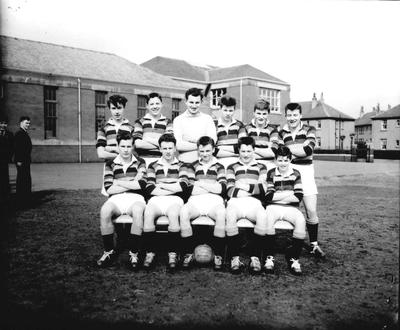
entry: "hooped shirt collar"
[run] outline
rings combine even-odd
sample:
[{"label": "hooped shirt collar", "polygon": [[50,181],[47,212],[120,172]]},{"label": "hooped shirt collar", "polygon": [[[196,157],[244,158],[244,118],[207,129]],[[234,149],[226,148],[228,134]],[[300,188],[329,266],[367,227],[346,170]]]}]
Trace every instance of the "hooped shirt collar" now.
[{"label": "hooped shirt collar", "polygon": [[[291,133],[291,131],[288,124],[286,124],[288,123],[284,124],[283,129],[284,130]],[[300,123],[299,128],[297,131],[299,131],[303,128],[304,124],[300,119]]]},{"label": "hooped shirt collar", "polygon": [[167,167],[178,164],[179,162],[179,161],[175,156],[174,159],[171,163],[166,162],[163,157],[160,157],[157,162],[159,164],[163,166],[164,167],[166,166]]},{"label": "hooped shirt collar", "polygon": [[279,170],[277,166],[275,169],[275,175],[278,176],[284,177],[288,177],[293,174],[294,174],[294,172],[293,168],[289,163],[289,168],[286,174],[284,176]]},{"label": "hooped shirt collar", "polygon": [[[218,126],[220,126],[220,125],[224,127],[228,126],[226,125],[224,124],[221,117],[219,117],[217,123]],[[236,123],[238,121],[234,118],[231,119],[233,120],[229,123],[228,127],[229,125],[230,126]]]},{"label": "hooped shirt collar", "polygon": [[203,166],[205,165],[209,165],[210,168],[211,166],[216,164],[218,162],[217,158],[213,156],[211,161],[208,163],[207,164],[203,163],[201,159],[199,157],[198,163]]},{"label": "hooped shirt collar", "polygon": [[[125,163],[123,162],[122,158],[119,154],[114,158],[113,163],[123,166],[127,164]],[[132,154],[132,156],[131,160],[128,164],[129,165],[128,167],[132,165],[135,162],[137,162],[137,158]]]},{"label": "hooped shirt collar", "polygon": [[[112,117],[107,121],[107,124],[114,125],[112,126],[118,125]],[[120,124],[121,125],[127,123],[129,123],[129,120],[125,118],[123,118]]]},{"label": "hooped shirt collar", "polygon": [[242,165],[248,167],[254,166],[258,166],[258,162],[254,159],[249,163],[247,164],[243,163],[239,157],[238,162]]},{"label": "hooped shirt collar", "polygon": [[160,114],[160,118],[158,119],[156,119],[147,112],[143,117],[144,119],[148,119],[152,121],[154,121],[163,120],[167,118],[162,114]]}]

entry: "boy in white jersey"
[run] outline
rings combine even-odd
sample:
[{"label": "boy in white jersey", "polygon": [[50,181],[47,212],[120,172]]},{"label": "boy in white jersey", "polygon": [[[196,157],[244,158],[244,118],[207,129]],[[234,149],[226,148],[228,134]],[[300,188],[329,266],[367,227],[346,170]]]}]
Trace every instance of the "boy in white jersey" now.
[{"label": "boy in white jersey", "polygon": [[198,159],[197,150],[197,141],[202,136],[210,136],[215,141],[217,141],[216,130],[212,117],[210,115],[200,112],[200,107],[203,97],[202,91],[197,88],[191,88],[185,92],[186,106],[187,108],[185,112],[175,118],[173,122],[173,131],[177,142],[176,147],[179,153],[179,160],[188,163],[192,163]]},{"label": "boy in white jersey", "polygon": [[186,204],[182,207],[180,215],[180,223],[184,258],[182,266],[184,269],[188,269],[193,259],[193,252],[194,246],[192,225],[190,221],[200,216],[207,216],[215,221],[214,234],[212,242],[212,246],[214,253],[214,270],[221,270],[223,265],[223,257],[225,249],[225,204],[224,199],[226,192],[226,185],[225,168],[217,160],[213,155],[215,148],[214,140],[207,136],[202,136],[197,143],[198,147],[199,160],[189,165],[188,170],[189,181],[192,189],[191,196]]}]

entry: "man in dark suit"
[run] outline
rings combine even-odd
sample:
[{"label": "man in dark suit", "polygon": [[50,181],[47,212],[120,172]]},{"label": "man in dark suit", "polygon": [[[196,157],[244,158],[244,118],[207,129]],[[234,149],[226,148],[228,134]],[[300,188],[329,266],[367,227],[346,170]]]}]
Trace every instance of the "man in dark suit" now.
[{"label": "man in dark suit", "polygon": [[20,119],[20,128],[15,134],[14,154],[15,153],[14,159],[17,168],[16,191],[18,202],[21,207],[29,206],[31,199],[31,186],[32,186],[30,169],[31,159],[32,143],[28,131],[30,124],[30,118],[27,116],[22,116]]},{"label": "man in dark suit", "polygon": [[7,204],[10,191],[9,176],[9,162],[11,161],[13,153],[13,135],[7,128],[8,123],[7,119],[4,115],[0,117],[0,204]]}]

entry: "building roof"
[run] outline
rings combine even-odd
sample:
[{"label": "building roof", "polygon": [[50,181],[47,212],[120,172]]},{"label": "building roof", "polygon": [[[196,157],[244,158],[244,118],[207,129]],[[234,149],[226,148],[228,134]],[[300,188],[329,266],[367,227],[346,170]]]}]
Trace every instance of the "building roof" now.
[{"label": "building roof", "polygon": [[308,120],[311,119],[338,119],[348,121],[354,121],[355,119],[349,116],[327,104],[321,101],[317,101],[317,105],[312,109],[312,101],[298,102],[302,107],[302,119]]},{"label": "building roof", "polygon": [[0,36],[2,63],[3,67],[7,69],[12,69],[49,74],[83,78],[97,80],[146,86],[165,87],[170,88],[183,89],[182,85],[178,82],[129,61],[114,54],[60,45],[4,36]]},{"label": "building roof", "polygon": [[373,111],[366,113],[361,117],[355,120],[355,126],[361,126],[372,125],[372,121],[371,117],[372,117],[378,114],[377,113],[376,111]]},{"label": "building roof", "polygon": [[400,118],[400,104],[396,106],[373,117],[372,120],[389,119],[391,119]]},{"label": "building roof", "polygon": [[205,73],[207,70],[193,65],[183,60],[169,58],[165,57],[157,56],[141,64],[141,66],[145,67],[154,71],[161,74],[171,77],[181,78],[198,81],[206,82],[206,75]]},{"label": "building roof", "polygon": [[248,64],[224,68],[220,68],[211,66],[203,67],[193,65],[186,61],[157,56],[141,64],[141,65],[161,74],[171,77],[204,82],[210,82],[245,77],[251,77],[283,84],[287,84],[287,83],[260,70]]}]

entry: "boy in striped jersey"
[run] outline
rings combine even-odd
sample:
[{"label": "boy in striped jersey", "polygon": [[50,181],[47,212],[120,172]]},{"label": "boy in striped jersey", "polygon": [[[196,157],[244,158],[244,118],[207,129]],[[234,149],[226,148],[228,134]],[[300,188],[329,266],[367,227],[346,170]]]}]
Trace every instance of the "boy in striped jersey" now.
[{"label": "boy in striped jersey", "polygon": [[[257,162],[254,158],[255,140],[251,137],[243,137],[238,140],[239,154],[239,161],[228,166],[227,171],[227,194],[229,199],[226,210],[226,228],[228,244],[228,248],[231,256],[231,272],[236,273],[240,272],[244,265],[241,261],[239,256],[240,248],[240,243],[239,230],[237,225],[237,221],[242,218],[246,218],[251,221],[258,223],[265,222],[265,211],[261,202],[264,198],[267,169],[263,164]],[[260,261],[252,256],[250,266],[250,270],[254,272],[260,272],[261,268]],[[254,242],[254,246],[258,249],[261,242]]]},{"label": "boy in striped jersey", "polygon": [[129,253],[131,269],[136,270],[138,266],[138,254],[140,249],[141,237],[143,225],[143,214],[145,207],[144,190],[146,186],[146,168],[144,160],[136,157],[132,154],[133,148],[133,138],[129,132],[121,132],[117,137],[119,154],[113,160],[108,160],[105,166],[104,179],[104,188],[110,197],[103,205],[100,212],[100,228],[103,240],[104,248],[104,252],[101,258],[97,261],[97,265],[102,268],[109,266],[113,263],[117,256],[114,250],[114,227],[111,219],[125,213],[129,215],[133,218],[129,239],[129,245],[130,249]]},{"label": "boy in striped jersey", "polygon": [[169,221],[168,232],[168,267],[170,271],[176,269],[178,261],[178,244],[180,241],[180,235],[179,216],[180,210],[187,198],[188,192],[188,184],[187,167],[175,157],[176,149],[176,140],[172,134],[163,134],[159,140],[159,144],[162,157],[149,165],[147,172],[147,178],[148,178],[146,190],[150,198],[146,207],[144,215],[144,247],[146,251],[146,256],[144,262],[144,267],[148,269],[153,265],[155,254],[155,248],[157,240],[155,229],[155,222],[157,218],[164,215],[168,217]]},{"label": "boy in striped jersey", "polygon": [[301,174],[303,186],[303,199],[307,215],[306,224],[309,236],[310,244],[310,252],[318,257],[324,258],[325,254],[318,244],[318,225],[319,221],[317,213],[317,195],[318,193],[314,177],[313,152],[315,145],[315,128],[301,122],[302,112],[301,104],[296,103],[288,103],[285,108],[285,114],[287,122],[279,132],[280,144],[283,144],[289,148],[293,156],[292,163],[293,168],[298,170]]},{"label": "boy in striped jersey", "polygon": [[254,117],[246,127],[247,135],[255,139],[255,159],[266,166],[268,170],[274,167],[274,150],[277,150],[279,139],[277,128],[269,123],[268,119],[268,115],[270,111],[270,106],[269,102],[261,98],[254,104],[254,111],[253,115]]},{"label": "boy in striped jersey", "polygon": [[96,148],[98,157],[105,160],[114,159],[117,155],[119,151],[117,143],[117,135],[122,132],[126,132],[133,133],[133,127],[126,118],[123,117],[127,100],[124,96],[118,95],[111,95],[107,101],[108,107],[111,113],[111,116],[103,128],[99,129],[97,136]]},{"label": "boy in striped jersey", "polygon": [[233,118],[234,112],[235,112],[236,102],[235,98],[225,95],[220,99],[221,109],[221,117],[216,121],[217,137],[215,156],[219,159],[217,160],[226,167],[232,163],[237,161],[238,157],[238,138],[247,135],[246,130],[243,123]]},{"label": "boy in striped jersey", "polygon": [[298,207],[303,197],[303,193],[300,172],[292,168],[291,163],[291,153],[290,149],[284,146],[280,146],[277,151],[275,159],[276,164],[276,168],[269,170],[267,176],[267,185],[266,200],[269,204],[266,208],[266,222],[256,224],[255,229],[255,234],[262,236],[266,235],[266,245],[265,250],[266,258],[264,268],[266,272],[272,272],[274,268],[275,227],[274,226],[276,221],[281,220],[285,220],[289,222],[294,226],[292,244],[287,250],[286,257],[290,271],[296,275],[301,275],[301,269],[299,261],[298,261],[306,234],[306,225],[304,217]]},{"label": "boy in striped jersey", "polygon": [[215,144],[213,139],[207,136],[203,136],[197,142],[198,148],[199,160],[189,165],[188,173],[189,179],[192,189],[191,196],[186,204],[182,208],[180,214],[180,223],[184,258],[182,266],[184,269],[188,269],[193,259],[193,251],[194,247],[193,238],[193,233],[190,221],[202,215],[207,216],[215,221],[214,234],[213,240],[211,244],[214,252],[214,266],[215,270],[221,270],[223,265],[223,257],[225,246],[225,204],[224,199],[226,192],[226,184],[225,169],[223,165],[219,163],[213,155],[215,150]]},{"label": "boy in striped jersey", "polygon": [[179,160],[188,163],[192,163],[198,159],[197,148],[197,141],[202,136],[210,136],[215,141],[217,140],[216,135],[216,130],[215,125],[211,116],[200,111],[200,106],[203,99],[203,95],[201,90],[197,88],[191,88],[185,92],[186,106],[187,107],[186,111],[174,119],[173,124],[174,135],[177,141],[177,149],[179,152]]},{"label": "boy in striped jersey", "polygon": [[158,159],[161,155],[159,148],[158,141],[161,135],[165,133],[173,133],[172,122],[170,119],[165,117],[161,112],[163,107],[162,98],[158,93],[151,93],[146,96],[146,107],[148,111],[145,116],[137,120],[134,125],[135,147],[138,154],[145,159],[148,164]]}]

